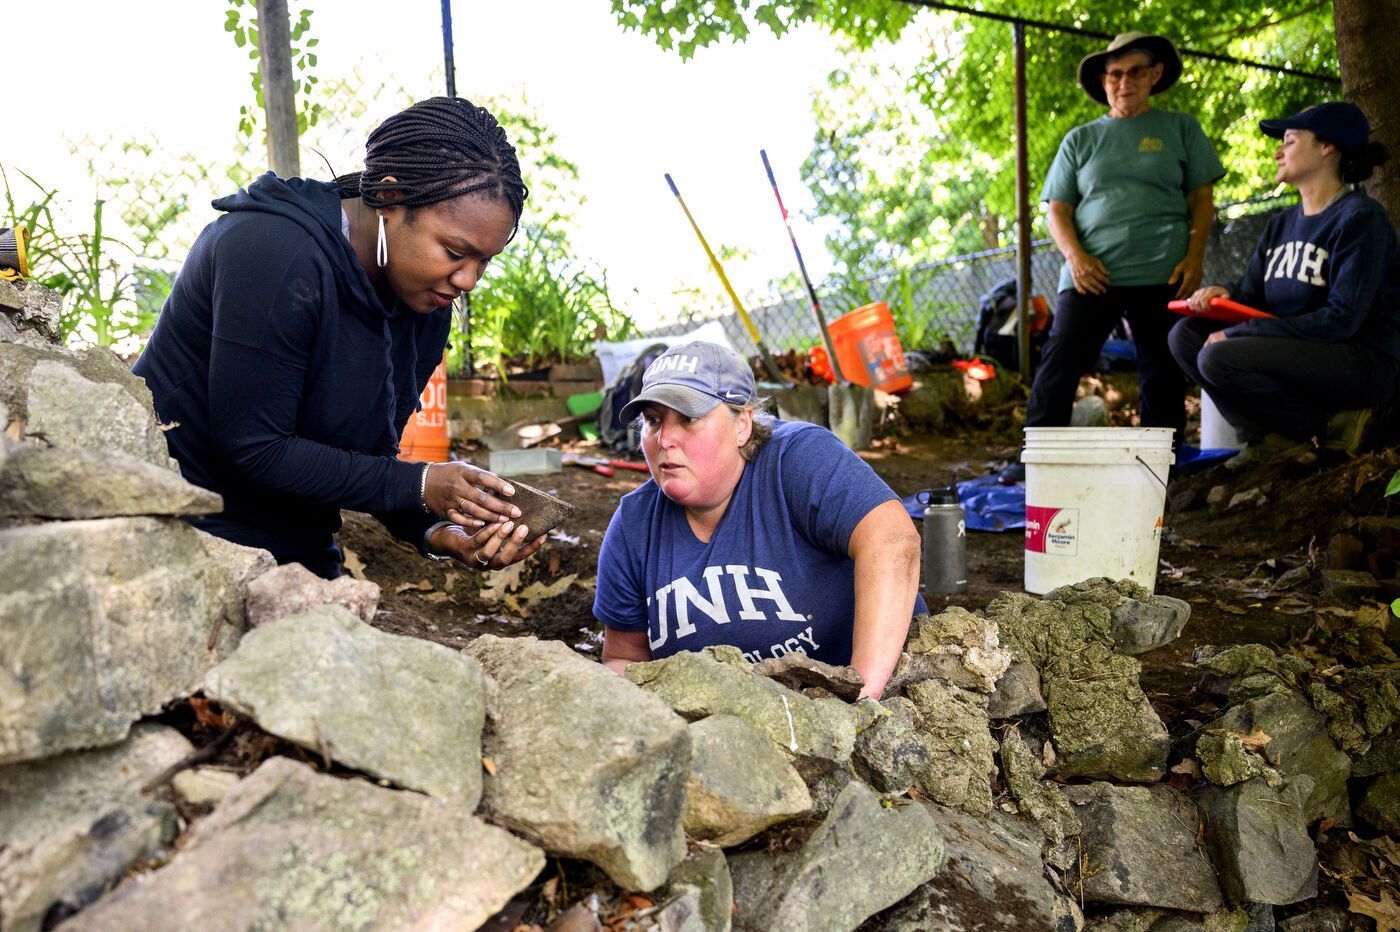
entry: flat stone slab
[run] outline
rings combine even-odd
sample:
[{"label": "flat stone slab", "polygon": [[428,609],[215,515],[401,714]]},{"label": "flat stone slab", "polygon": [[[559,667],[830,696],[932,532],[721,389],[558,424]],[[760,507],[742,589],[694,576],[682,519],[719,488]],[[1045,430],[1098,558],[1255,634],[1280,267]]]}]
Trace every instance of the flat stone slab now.
[{"label": "flat stone slab", "polygon": [[470,811],[477,806],[482,794],[481,737],[485,719],[485,678],[479,663],[447,647],[424,640],[381,632],[337,606],[323,606],[263,625],[246,634],[235,653],[208,673],[203,685],[206,695],[255,720],[263,729],[346,765],[401,786],[452,800]]},{"label": "flat stone slab", "polygon": [[170,700],[193,693],[207,669],[231,653],[244,629],[243,595],[249,580],[274,565],[270,554],[216,539],[177,519],[116,518],[52,523],[0,531],[0,764],[40,758],[69,750],[100,746],[122,740],[135,720],[160,710]]},{"label": "flat stone slab", "polygon": [[690,725],[692,755],[684,827],[688,836],[725,847],[741,844],[768,827],[810,813],[813,801],[803,780],[788,762],[786,756],[763,735],[735,716],[715,715]]},{"label": "flat stone slab", "polygon": [[272,758],[234,788],[212,814],[193,828],[184,849],[164,868],[122,885],[60,928],[99,932],[200,929],[212,932],[258,929],[475,929],[530,883],[545,863],[542,852],[450,803],[422,795],[324,775],[286,758]]},{"label": "flat stone slab", "polygon": [[221,496],[187,482],[178,472],[119,452],[104,452],[74,448],[53,448],[31,444],[16,444],[0,462],[0,517],[39,517],[53,519],[82,519],[121,516],[213,514],[224,509]]},{"label": "flat stone slab", "polygon": [[1129,905],[1151,906],[1208,913],[1223,906],[1220,888],[1210,858],[1195,843],[1202,817],[1192,799],[1164,785],[1144,787],[1120,787],[1102,783],[1063,787],[1084,827],[1079,839],[1083,850],[1080,879],[1084,901]]},{"label": "flat stone slab", "polygon": [[664,700],[668,706],[691,721],[717,714],[730,714],[742,719],[793,755],[842,765],[851,758],[855,736],[854,716],[848,704],[834,699],[812,699],[756,674],[739,664],[715,659],[713,650],[685,652],[657,661],[630,664],[626,674],[628,679]]},{"label": "flat stone slab", "polygon": [[137,725],[123,743],[93,751],[73,752],[30,763],[0,767],[0,883],[0,930],[7,932],[39,932],[51,910],[68,913],[87,905],[138,862],[150,857],[174,840],[177,828],[175,808],[155,797],[141,795],[142,786],[190,753],[194,747],[176,731],[162,726]]},{"label": "flat stone slab", "polygon": [[509,498],[510,502],[521,509],[521,516],[515,520],[517,526],[526,526],[531,540],[549,532],[566,521],[575,510],[573,505],[532,486],[511,477],[510,483],[515,489],[515,495]]},{"label": "flat stone slab", "polygon": [[683,826],[687,782],[691,766],[691,737],[685,721],[662,702],[596,662],[584,659],[561,643],[486,635],[472,642],[465,651],[483,665],[498,687],[491,702],[485,748],[495,770],[485,781],[484,808],[493,816],[553,853],[590,860],[628,890],[654,890],[686,854]]},{"label": "flat stone slab", "polygon": [[898,902],[936,874],[944,863],[944,844],[928,811],[918,803],[896,804],[886,809],[875,792],[854,781],[840,793],[826,818],[798,850],[773,854],[763,851],[738,853],[729,858],[737,909],[734,926],[737,930],[800,932],[853,930],[870,916]]},{"label": "flat stone slab", "polygon": [[122,452],[160,467],[172,466],[163,432],[154,414],[152,397],[146,385],[111,350],[95,347],[80,351],[0,342],[0,404],[20,426],[18,439],[54,447]]},{"label": "flat stone slab", "polygon": [[804,653],[793,651],[780,657],[766,659],[753,666],[753,673],[770,678],[795,691],[814,687],[827,690],[838,698],[852,703],[856,700],[864,686],[863,678],[854,668],[833,666],[810,658]]}]

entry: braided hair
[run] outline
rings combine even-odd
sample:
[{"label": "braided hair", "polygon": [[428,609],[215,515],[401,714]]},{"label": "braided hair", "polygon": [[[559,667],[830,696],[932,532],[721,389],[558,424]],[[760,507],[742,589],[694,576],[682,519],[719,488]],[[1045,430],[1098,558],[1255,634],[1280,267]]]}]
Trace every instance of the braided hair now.
[{"label": "braided hair", "polygon": [[[518,225],[528,193],[514,148],[492,113],[462,98],[439,96],[418,102],[384,121],[366,140],[365,170],[335,178],[345,197],[359,196],[371,209],[398,205],[408,208],[410,220],[414,209],[475,192],[508,204]],[[387,191],[401,191],[403,197],[393,200],[384,196]]]}]

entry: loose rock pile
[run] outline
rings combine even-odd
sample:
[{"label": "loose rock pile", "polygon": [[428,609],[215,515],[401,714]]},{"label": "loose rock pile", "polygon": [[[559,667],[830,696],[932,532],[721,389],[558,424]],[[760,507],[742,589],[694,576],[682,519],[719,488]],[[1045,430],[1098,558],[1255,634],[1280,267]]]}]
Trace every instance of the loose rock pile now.
[{"label": "loose rock pile", "polygon": [[[1323,671],[1256,645],[1204,651],[1197,658],[1220,714],[1175,742],[1139,685],[1137,655],[1177,637],[1190,607],[1123,581],[1093,580],[1036,598],[1004,593],[980,613],[956,608],[916,620],[884,701],[856,701],[860,677],[795,655],[753,666],[735,649],[717,648],[630,666],[625,679],[560,643],[482,636],[462,652],[371,627],[378,592],[365,583],[329,582],[205,535],[173,515],[218,510],[218,498],[187,486],[171,466],[144,387],[103,350],[78,353],[35,341],[0,343],[0,507],[0,853],[0,929],[475,928],[532,885],[549,855],[591,862],[620,890],[649,892],[657,906],[631,927],[675,930],[1062,929],[1098,928],[1271,929],[1271,908],[1314,896],[1318,865],[1308,827],[1321,819],[1348,826],[1355,817],[1395,830],[1400,763],[1400,681],[1390,670]],[[271,757],[247,775],[193,766],[191,741],[151,716],[195,694],[301,754]],[[47,306],[26,287],[26,310],[5,325],[17,334]],[[121,477],[119,495],[103,477],[69,470],[88,460]]]}]

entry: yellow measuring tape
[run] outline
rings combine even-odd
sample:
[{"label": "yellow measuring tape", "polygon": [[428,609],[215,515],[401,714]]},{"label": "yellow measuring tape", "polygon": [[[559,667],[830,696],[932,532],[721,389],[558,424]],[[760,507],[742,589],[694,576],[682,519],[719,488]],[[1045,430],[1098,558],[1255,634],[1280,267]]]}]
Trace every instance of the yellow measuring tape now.
[{"label": "yellow measuring tape", "polygon": [[0,280],[16,281],[32,274],[27,257],[27,246],[29,235],[27,228],[22,225],[9,230],[0,230]]}]

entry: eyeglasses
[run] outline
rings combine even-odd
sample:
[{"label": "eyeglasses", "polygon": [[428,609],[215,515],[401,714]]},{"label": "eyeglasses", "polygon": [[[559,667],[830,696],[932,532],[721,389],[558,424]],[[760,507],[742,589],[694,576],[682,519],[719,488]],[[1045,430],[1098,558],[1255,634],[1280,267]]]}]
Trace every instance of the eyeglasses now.
[{"label": "eyeglasses", "polygon": [[1117,83],[1127,79],[1134,81],[1139,81],[1149,74],[1155,66],[1145,65],[1138,65],[1125,70],[1118,69],[1106,70],[1104,74],[1105,80]]}]

